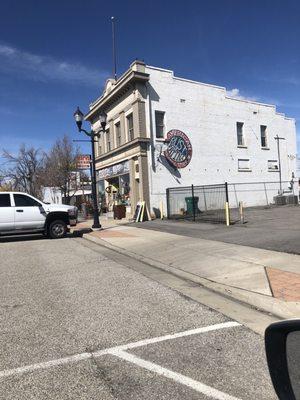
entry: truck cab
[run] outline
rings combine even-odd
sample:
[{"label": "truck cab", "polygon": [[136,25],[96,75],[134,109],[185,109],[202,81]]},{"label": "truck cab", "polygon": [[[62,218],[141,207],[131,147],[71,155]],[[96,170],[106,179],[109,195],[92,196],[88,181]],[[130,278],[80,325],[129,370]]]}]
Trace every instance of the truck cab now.
[{"label": "truck cab", "polygon": [[26,193],[18,192],[0,192],[0,235],[27,233],[42,233],[52,238],[61,238],[65,236],[70,226],[75,226],[77,223],[77,208],[73,206],[58,204],[48,204],[41,201]]}]

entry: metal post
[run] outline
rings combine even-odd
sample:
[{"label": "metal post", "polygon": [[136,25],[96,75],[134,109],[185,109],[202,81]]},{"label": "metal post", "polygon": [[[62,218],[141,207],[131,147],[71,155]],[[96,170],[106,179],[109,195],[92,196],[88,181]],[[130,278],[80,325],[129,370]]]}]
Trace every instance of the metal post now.
[{"label": "metal post", "polygon": [[196,218],[195,213],[195,203],[194,190],[194,186],[192,183],[191,187],[192,191],[192,201],[193,217],[193,221],[195,221],[195,216]]},{"label": "metal post", "polygon": [[228,184],[229,183],[225,182],[225,194],[226,198],[225,207],[225,213],[226,225],[229,226],[230,224],[230,216],[229,199],[228,188]]},{"label": "metal post", "polygon": [[205,211],[207,211],[207,204],[206,199],[205,188],[203,187],[204,202],[205,207]]},{"label": "metal post", "polygon": [[267,205],[268,207],[269,205],[268,198],[266,186],[266,184],[264,181],[263,185],[264,183],[264,189],[266,197]]},{"label": "metal post", "polygon": [[282,180],[281,167],[280,150],[280,146],[279,141],[281,140],[285,140],[285,138],[282,138],[278,136],[278,133],[275,138],[275,139],[277,142],[278,161],[279,173],[280,192],[279,194],[281,195],[283,194],[282,189]]},{"label": "metal post", "polygon": [[93,132],[91,136],[92,154],[91,167],[92,177],[91,175],[92,183],[92,190],[93,200],[94,218],[94,222],[92,226],[92,228],[101,228],[101,225],[99,219],[99,214],[97,198],[96,179],[95,157],[95,150],[94,146],[95,142],[94,138],[95,136]]},{"label": "metal post", "polygon": [[281,170],[281,166],[280,151],[279,140],[277,140],[278,157],[278,159],[279,172],[280,188],[280,194],[282,194],[282,179]]},{"label": "metal post", "polygon": [[166,191],[166,197],[167,213],[167,219],[170,219],[170,203],[169,205],[170,197],[169,188],[167,188]]},{"label": "metal post", "polygon": [[228,189],[228,184],[229,183],[225,182],[225,188],[226,202],[230,203],[229,202],[229,198]]},{"label": "metal post", "polygon": [[112,48],[113,66],[113,75],[115,80],[117,80],[117,72],[116,57],[116,53],[115,36],[115,19],[112,15],[111,19],[112,31]]},{"label": "metal post", "polygon": [[239,204],[239,209],[240,221],[243,225],[244,223],[244,214],[243,207],[243,203],[242,200]]}]

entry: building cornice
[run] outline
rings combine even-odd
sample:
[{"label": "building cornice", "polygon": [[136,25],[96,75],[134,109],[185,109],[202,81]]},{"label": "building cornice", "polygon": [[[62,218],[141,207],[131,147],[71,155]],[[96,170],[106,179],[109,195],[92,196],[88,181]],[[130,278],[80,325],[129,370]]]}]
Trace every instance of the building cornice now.
[{"label": "building cornice", "polygon": [[117,99],[121,97],[131,88],[133,83],[138,82],[145,82],[149,81],[149,74],[144,72],[136,71],[129,69],[124,75],[120,77],[118,81],[115,84],[110,92],[106,94],[105,92],[96,102],[92,104],[90,111],[85,115],[85,120],[92,120],[95,114],[98,113],[101,108],[107,108],[114,103]]},{"label": "building cornice", "polygon": [[116,148],[96,158],[96,162],[101,162],[120,154],[125,152],[132,148],[137,146],[138,145],[142,147],[143,148],[145,144],[150,143],[150,138],[145,138],[139,137]]}]

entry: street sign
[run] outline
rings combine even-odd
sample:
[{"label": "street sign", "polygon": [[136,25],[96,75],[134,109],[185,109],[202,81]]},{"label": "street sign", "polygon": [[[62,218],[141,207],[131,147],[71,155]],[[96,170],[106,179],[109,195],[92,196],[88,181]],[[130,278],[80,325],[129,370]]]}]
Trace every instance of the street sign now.
[{"label": "street sign", "polygon": [[76,162],[77,169],[80,170],[90,169],[91,157],[90,155],[81,155],[77,157]]}]

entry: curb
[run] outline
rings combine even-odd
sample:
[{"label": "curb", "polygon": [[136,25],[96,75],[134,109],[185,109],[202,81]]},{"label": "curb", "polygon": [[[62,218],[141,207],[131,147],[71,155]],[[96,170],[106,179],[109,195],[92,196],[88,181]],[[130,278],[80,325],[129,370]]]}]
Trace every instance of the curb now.
[{"label": "curb", "polygon": [[235,288],[224,284],[217,283],[208,279],[179,269],[141,255],[124,249],[120,247],[113,245],[102,239],[94,237],[88,234],[84,234],[83,238],[104,247],[134,259],[150,266],[172,274],[180,278],[200,285],[223,296],[247,305],[258,310],[282,319],[291,319],[300,317],[300,303],[296,302],[290,302],[288,303],[270,296],[256,293],[242,289]]}]

